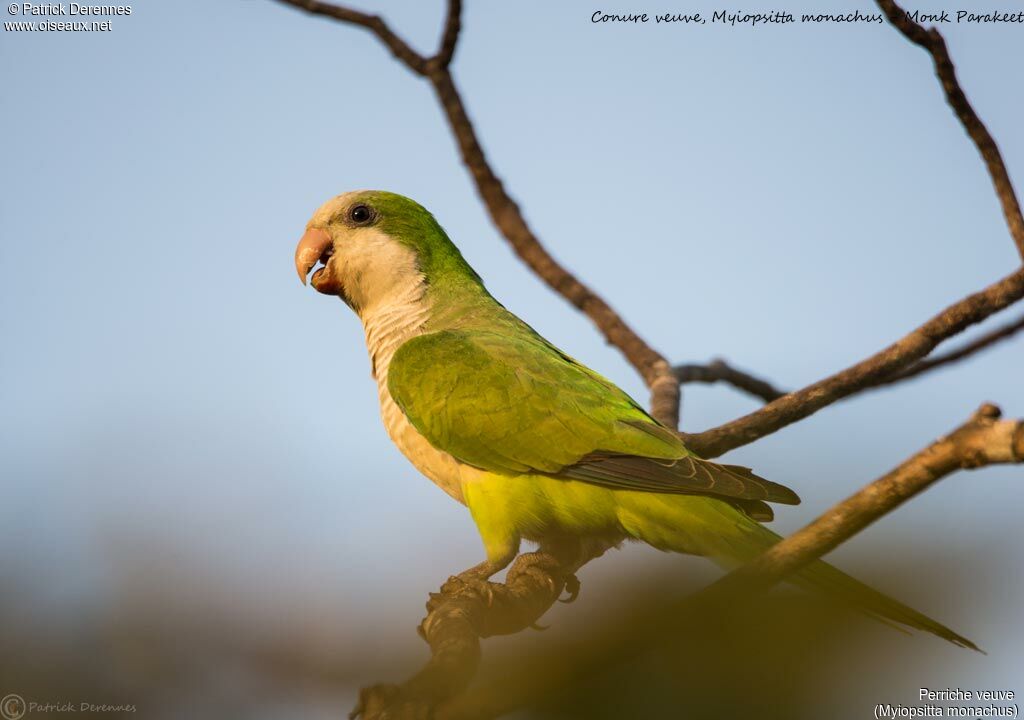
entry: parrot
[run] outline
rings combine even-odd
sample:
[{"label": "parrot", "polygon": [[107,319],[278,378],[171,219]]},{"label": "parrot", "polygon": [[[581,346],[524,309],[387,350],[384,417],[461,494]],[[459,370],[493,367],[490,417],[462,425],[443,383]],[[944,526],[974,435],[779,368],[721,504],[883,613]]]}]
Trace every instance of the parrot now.
[{"label": "parrot", "polygon": [[[362,190],[337,195],[315,210],[295,250],[294,261],[300,280],[324,295],[340,297],[361,319],[383,423],[391,440],[416,468],[452,498],[467,507],[482,541],[486,559],[456,577],[481,584],[513,562],[524,540],[537,543],[640,541],[660,550],[706,557],[727,569],[746,563],[782,539],[762,524],[774,517],[770,503],[799,504],[799,497],[789,488],[758,476],[749,468],[705,460],[688,451],[678,432],[658,421],[617,385],[560,350],[495,299],[432,214],[412,199],[388,191]],[[838,596],[885,623],[929,632],[960,646],[978,649],[974,643],[921,613],[865,585],[820,559],[787,578],[793,584]]]}]

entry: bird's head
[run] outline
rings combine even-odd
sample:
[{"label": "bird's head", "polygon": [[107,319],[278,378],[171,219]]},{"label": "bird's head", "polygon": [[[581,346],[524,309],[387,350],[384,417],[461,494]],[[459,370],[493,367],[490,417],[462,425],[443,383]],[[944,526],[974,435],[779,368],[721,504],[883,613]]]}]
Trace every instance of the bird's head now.
[{"label": "bird's head", "polygon": [[320,293],[339,296],[359,313],[370,307],[454,274],[478,280],[432,215],[415,201],[397,194],[381,191],[354,191],[337,196],[323,204],[312,217],[295,251],[295,266],[303,284],[312,270],[311,284]]}]

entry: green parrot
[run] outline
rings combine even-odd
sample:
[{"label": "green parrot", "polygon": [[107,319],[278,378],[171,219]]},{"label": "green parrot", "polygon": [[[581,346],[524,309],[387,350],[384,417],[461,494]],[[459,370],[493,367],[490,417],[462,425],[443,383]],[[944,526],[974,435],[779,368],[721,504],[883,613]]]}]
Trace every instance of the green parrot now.
[{"label": "green parrot", "polygon": [[[667,551],[705,556],[729,568],[749,561],[780,539],[760,523],[773,517],[769,502],[795,504],[800,500],[792,490],[764,479],[743,467],[714,463],[690,454],[677,433],[655,420],[619,387],[558,349],[494,299],[430,212],[409,198],[383,191],[356,191],[334,197],[316,210],[295,252],[295,266],[303,283],[316,264],[311,283],[318,292],[339,297],[361,318],[384,423],[391,439],[414,466],[453,498],[468,507],[482,539],[487,560],[459,575],[466,581],[482,582],[507,566],[518,554],[522,538],[539,543],[637,540]],[[872,589],[820,560],[791,577],[791,582],[837,594],[878,618],[930,632],[959,645],[977,649],[972,642],[924,615]]]}]

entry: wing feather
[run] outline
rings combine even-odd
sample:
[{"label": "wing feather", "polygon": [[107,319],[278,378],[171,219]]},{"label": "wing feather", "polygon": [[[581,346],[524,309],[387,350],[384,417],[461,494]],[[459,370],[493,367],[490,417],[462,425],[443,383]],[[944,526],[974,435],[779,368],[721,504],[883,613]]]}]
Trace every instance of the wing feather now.
[{"label": "wing feather", "polygon": [[539,473],[619,489],[660,493],[707,494],[730,500],[753,517],[771,514],[764,502],[798,503],[800,499],[788,488],[755,475],[749,468],[710,462],[689,454],[676,433],[657,422],[617,386],[554,348],[524,324],[513,333],[472,330],[446,330],[417,337],[403,344],[394,355],[388,371],[388,390],[411,423],[431,444],[470,465],[501,474]]}]

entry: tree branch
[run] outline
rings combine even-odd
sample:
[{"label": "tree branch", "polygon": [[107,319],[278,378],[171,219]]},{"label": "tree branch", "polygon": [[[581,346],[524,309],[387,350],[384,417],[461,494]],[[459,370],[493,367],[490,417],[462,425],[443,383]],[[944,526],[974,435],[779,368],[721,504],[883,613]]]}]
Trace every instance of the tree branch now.
[{"label": "tree branch", "polygon": [[916,363],[904,371],[889,377],[881,381],[878,386],[892,384],[916,377],[930,371],[959,361],[969,357],[1003,340],[1009,339],[1024,329],[1024,315],[1015,321],[996,328],[957,349],[932,357],[928,357]]},{"label": "tree branch", "polygon": [[892,0],[877,0],[877,4],[887,16],[891,24],[909,40],[924,49],[931,55],[937,75],[949,104],[979,151],[986,165],[1001,205],[1008,228],[1020,255],[1024,260],[1024,217],[999,149],[991,135],[967,99],[957,79],[954,66],[942,36],[936,28],[925,29],[913,20]]},{"label": "tree branch", "polygon": [[999,408],[987,404],[978,409],[967,422],[829,510],[807,526],[783,540],[757,558],[681,602],[627,624],[609,623],[610,631],[590,633],[571,648],[547,648],[542,665],[521,666],[518,662],[489,674],[496,680],[481,683],[441,707],[437,715],[440,720],[464,720],[493,717],[540,702],[553,693],[567,693],[567,687],[629,660],[666,637],[691,637],[711,617],[729,615],[736,603],[755,601],[759,594],[830,551],[945,476],[961,469],[973,469],[996,464],[1018,464],[1024,462],[1024,420],[999,421]]},{"label": "tree branch", "polygon": [[460,17],[461,13],[461,0],[449,0],[446,21],[439,50],[433,59],[440,68],[447,68],[452,61],[461,27]]},{"label": "tree branch", "polygon": [[[708,364],[687,364],[676,366],[673,370],[680,384],[724,382],[766,402],[771,402],[789,393],[763,379],[732,367],[724,359],[716,359]],[[917,377],[923,374],[968,358],[1002,341],[1013,337],[1024,329],[1024,315],[1016,320],[998,327],[951,351],[926,358],[915,363],[905,370],[882,379],[864,390],[883,387]]]},{"label": "tree branch", "polygon": [[371,29],[408,68],[430,81],[459,149],[461,157],[493,222],[521,260],[551,288],[587,316],[597,327],[608,342],[619,350],[639,373],[651,392],[651,414],[670,427],[678,427],[680,389],[668,361],[641,338],[606,301],[558,262],[542,244],[529,226],[517,205],[507,192],[488,162],[448,67],[458,38],[460,1],[450,0],[445,30],[438,55],[428,60],[417,54],[403,41],[391,32],[380,18],[346,8],[313,0],[277,0],[307,11]]},{"label": "tree branch", "polygon": [[696,383],[712,384],[719,382],[724,382],[766,402],[770,402],[784,396],[786,392],[778,389],[767,381],[734,368],[726,363],[724,359],[716,359],[707,365],[695,364],[678,365],[672,369],[679,384]]},{"label": "tree branch", "polygon": [[742,584],[745,591],[755,587],[769,587],[833,549],[938,480],[958,470],[969,470],[996,464],[1014,464],[1024,462],[1024,423],[1020,420],[1000,421],[1001,411],[995,405],[985,404],[978,409],[967,422],[914,455],[890,472],[828,510],[807,526],[777,544],[752,562],[736,570],[711,587],[720,586],[718,590]]},{"label": "tree branch", "polygon": [[715,457],[734,448],[747,444],[800,420],[837,401],[863,389],[871,387],[908,368],[931,352],[938,344],[1024,297],[1024,268],[1017,271],[979,292],[969,296],[952,305],[885,349],[838,373],[780,398],[749,414],[715,428],[699,433],[682,435],[689,448],[703,457]]}]

